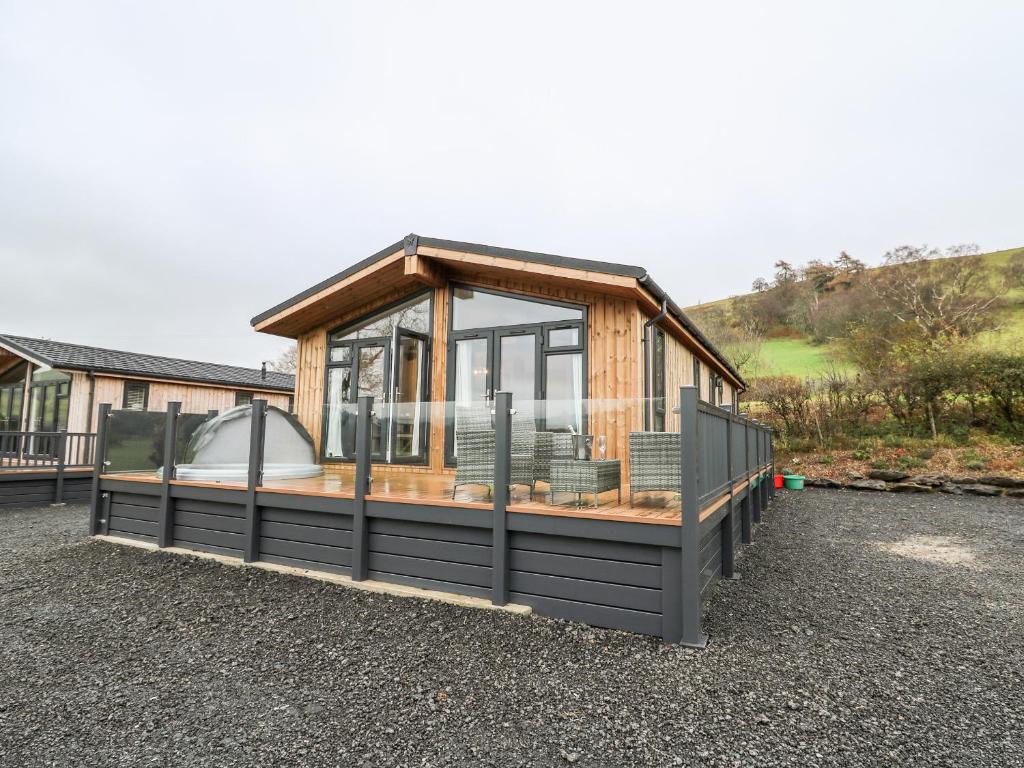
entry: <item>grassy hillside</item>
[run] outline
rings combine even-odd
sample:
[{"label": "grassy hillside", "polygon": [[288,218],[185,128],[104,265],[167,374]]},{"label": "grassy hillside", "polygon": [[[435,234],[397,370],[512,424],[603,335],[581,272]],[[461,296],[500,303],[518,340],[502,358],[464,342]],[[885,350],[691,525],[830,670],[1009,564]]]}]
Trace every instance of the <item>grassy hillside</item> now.
[{"label": "grassy hillside", "polygon": [[[795,331],[782,338],[770,338],[765,340],[761,352],[757,375],[793,375],[802,377],[813,376],[833,366],[843,369],[849,366],[842,358],[841,350],[837,344],[814,344],[805,336]],[[978,344],[1024,344],[1024,289],[1017,288],[1006,295],[1006,307],[999,309],[999,330],[982,334],[978,340]],[[1020,247],[986,254],[982,256],[992,270],[994,276],[1006,266],[1011,256],[1024,250]],[[688,308],[698,324],[701,311],[711,307],[718,307],[731,314],[735,303],[740,297],[732,297]]]}]

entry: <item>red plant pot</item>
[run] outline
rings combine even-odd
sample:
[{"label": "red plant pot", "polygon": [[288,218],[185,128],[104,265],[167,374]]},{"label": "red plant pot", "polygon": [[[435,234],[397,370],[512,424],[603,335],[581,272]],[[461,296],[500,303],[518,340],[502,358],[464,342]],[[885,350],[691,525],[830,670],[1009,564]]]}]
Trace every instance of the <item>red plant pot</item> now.
[{"label": "red plant pot", "polygon": [[776,474],[774,477],[774,487],[777,489],[782,489],[784,486],[784,476],[780,474]]}]

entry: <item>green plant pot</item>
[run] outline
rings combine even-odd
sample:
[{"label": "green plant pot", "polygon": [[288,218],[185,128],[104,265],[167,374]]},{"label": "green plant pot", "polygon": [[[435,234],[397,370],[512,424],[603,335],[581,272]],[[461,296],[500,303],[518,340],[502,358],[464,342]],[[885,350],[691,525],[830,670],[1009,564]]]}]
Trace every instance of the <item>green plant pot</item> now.
[{"label": "green plant pot", "polygon": [[784,486],[786,489],[797,490],[803,490],[804,488],[805,477],[798,475],[786,475],[784,478]]}]

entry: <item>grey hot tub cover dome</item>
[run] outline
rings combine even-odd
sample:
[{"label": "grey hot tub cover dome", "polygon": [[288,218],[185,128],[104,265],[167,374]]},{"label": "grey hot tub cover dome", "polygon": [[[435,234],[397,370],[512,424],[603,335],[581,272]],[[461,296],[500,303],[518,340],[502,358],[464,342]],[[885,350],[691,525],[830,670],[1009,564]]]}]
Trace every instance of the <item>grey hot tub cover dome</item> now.
[{"label": "grey hot tub cover dome", "polygon": [[[252,413],[252,405],[241,405],[230,409],[202,424],[193,434],[184,452],[184,462],[176,467],[176,477],[183,480],[246,479],[248,468]],[[323,472],[322,467],[317,464],[313,440],[297,419],[280,408],[268,405],[266,415],[263,473],[265,479],[276,479],[320,476]]]}]

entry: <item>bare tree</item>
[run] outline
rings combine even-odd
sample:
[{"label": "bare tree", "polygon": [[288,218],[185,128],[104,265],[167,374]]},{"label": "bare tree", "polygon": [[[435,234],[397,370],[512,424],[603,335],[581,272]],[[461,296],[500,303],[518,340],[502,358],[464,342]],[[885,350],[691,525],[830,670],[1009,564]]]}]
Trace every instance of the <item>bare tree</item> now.
[{"label": "bare tree", "polygon": [[887,253],[884,262],[886,268],[871,274],[869,286],[883,308],[900,324],[911,324],[922,341],[928,344],[970,337],[995,325],[994,315],[991,311],[1007,290],[1005,280],[995,279],[978,252],[977,245],[962,245],[948,248],[944,256],[939,250],[913,246],[902,246]]},{"label": "bare tree", "polygon": [[269,365],[270,369],[277,372],[295,374],[297,366],[297,347],[292,345],[280,353]]}]

